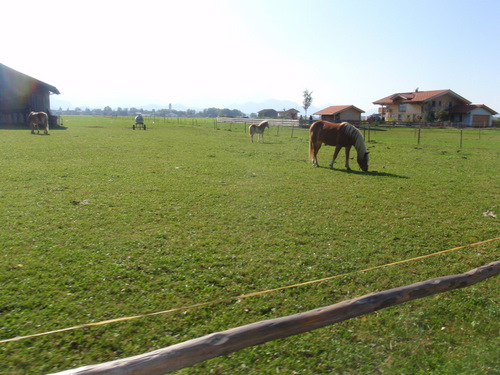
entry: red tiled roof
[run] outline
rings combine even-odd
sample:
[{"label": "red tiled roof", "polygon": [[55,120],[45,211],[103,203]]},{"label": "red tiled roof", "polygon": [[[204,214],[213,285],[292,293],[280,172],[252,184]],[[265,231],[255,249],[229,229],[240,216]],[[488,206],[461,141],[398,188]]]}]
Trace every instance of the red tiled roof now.
[{"label": "red tiled roof", "polygon": [[419,102],[424,102],[442,95],[448,93],[456,96],[467,103],[471,102],[460,96],[451,90],[447,89],[445,90],[416,91],[415,92],[399,93],[394,94],[378,100],[372,103],[375,104],[384,105],[393,103],[395,99],[400,98],[402,103]]},{"label": "red tiled roof", "polygon": [[490,108],[483,104],[468,104],[466,105],[459,105],[452,108],[449,112],[452,113],[468,113],[474,110],[474,109],[481,108],[489,112],[493,115],[499,114],[498,113]]},{"label": "red tiled roof", "polygon": [[338,106],[331,106],[317,112],[312,115],[334,115],[345,111],[352,108],[353,109],[359,111],[360,113],[364,113],[364,111],[358,108],[353,105],[342,105]]}]

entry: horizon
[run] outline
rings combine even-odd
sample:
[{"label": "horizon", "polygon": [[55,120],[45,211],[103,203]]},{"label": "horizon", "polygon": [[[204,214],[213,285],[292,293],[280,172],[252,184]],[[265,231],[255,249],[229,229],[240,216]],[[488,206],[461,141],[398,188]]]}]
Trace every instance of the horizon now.
[{"label": "horizon", "polygon": [[[130,109],[132,108],[145,111],[160,110],[182,111],[193,110],[200,112],[206,109],[212,108],[221,109],[238,110],[247,115],[258,112],[264,109],[274,109],[278,111],[285,109],[297,109],[302,115],[305,109],[297,103],[285,100],[269,99],[265,101],[259,102],[233,103],[231,106],[217,107],[201,107],[189,106],[182,103],[171,103],[164,105],[153,103],[142,105],[125,105],[96,107],[86,106],[71,106],[59,105],[62,103],[56,100],[51,99],[51,110],[56,111],[73,111],[79,109],[83,111],[90,110],[101,110],[106,107],[110,107],[114,111],[121,109]],[[320,110],[316,106],[312,105],[308,109],[308,117],[314,111]],[[373,111],[377,112],[378,108],[373,108]],[[53,94],[50,98],[54,98]],[[170,104],[172,108],[169,109]]]},{"label": "horizon", "polygon": [[320,109],[333,105],[354,105],[369,115],[377,108],[374,101],[397,92],[449,89],[477,104],[484,104],[500,113],[500,95],[496,89],[500,84],[495,65],[500,55],[498,46],[500,3],[493,0],[466,1],[430,0],[393,6],[387,1],[374,3],[368,0],[345,3],[340,1],[315,0],[305,3],[298,1],[268,0],[215,0],[211,2],[192,0],[156,2],[145,0],[138,6],[117,1],[98,2],[93,0],[68,8],[68,3],[61,0],[48,0],[42,3],[30,0],[6,4],[7,14],[23,14],[22,25],[38,25],[40,17],[51,20],[51,27],[42,33],[50,47],[42,53],[40,46],[32,56],[33,32],[31,27],[21,27],[19,17],[8,17],[0,26],[4,40],[4,51],[16,51],[3,57],[1,62],[14,69],[58,88],[61,94],[50,98],[56,102],[67,102],[74,108],[143,107],[155,104],[168,108],[168,104],[181,104],[189,108],[237,108],[246,103],[273,100],[294,102],[302,113],[303,90],[312,91],[312,107]]}]

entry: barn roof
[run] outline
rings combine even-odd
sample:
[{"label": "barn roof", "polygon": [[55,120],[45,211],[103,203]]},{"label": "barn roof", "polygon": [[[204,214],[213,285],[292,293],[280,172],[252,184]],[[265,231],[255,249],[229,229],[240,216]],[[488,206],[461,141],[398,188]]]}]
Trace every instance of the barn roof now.
[{"label": "barn roof", "polygon": [[13,69],[1,63],[0,64],[0,87],[2,90],[2,95],[22,96],[38,88],[43,88],[55,94],[60,94],[59,90],[54,86],[48,84]]},{"label": "barn roof", "polygon": [[351,109],[353,109],[361,113],[364,113],[364,111],[358,108],[353,105],[341,105],[337,106],[331,106],[317,112],[312,115],[334,115],[345,111]]}]

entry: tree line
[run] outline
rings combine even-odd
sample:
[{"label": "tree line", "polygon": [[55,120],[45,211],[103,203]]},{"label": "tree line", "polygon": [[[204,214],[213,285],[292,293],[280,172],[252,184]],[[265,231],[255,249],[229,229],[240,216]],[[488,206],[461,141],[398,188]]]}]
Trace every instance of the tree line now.
[{"label": "tree line", "polygon": [[[130,107],[132,108],[123,108],[119,107],[115,109],[107,106],[102,109],[92,109],[86,108],[84,109],[76,107],[75,109],[69,109],[64,110],[61,108],[51,111],[53,115],[77,115],[100,116],[134,116],[140,113],[145,116],[170,117],[201,117],[205,118],[228,117],[245,117],[246,115],[239,110],[235,109],[206,108],[201,111],[197,111],[193,109],[188,109],[184,111],[171,109],[146,110],[148,109]],[[257,117],[257,114],[253,113],[249,117]]]},{"label": "tree line", "polygon": [[[230,109],[226,108],[222,109],[213,107],[204,109],[201,111],[197,111],[193,109],[188,109],[184,111],[171,109],[157,109],[147,110],[147,109],[131,107],[132,108],[123,108],[119,107],[115,110],[108,106],[107,106],[102,109],[91,109],[87,108],[83,109],[78,107],[74,109],[69,109],[63,110],[61,107],[57,110],[51,110],[51,114],[56,115],[78,115],[101,116],[133,116],[140,114],[146,116],[169,117],[201,117],[205,118],[228,117],[234,118],[247,117],[245,113],[237,109]],[[303,107],[305,110],[305,118],[307,118],[307,111],[313,101],[312,92],[307,89],[303,91]],[[255,113],[250,113],[249,118],[256,118],[259,116]]]}]

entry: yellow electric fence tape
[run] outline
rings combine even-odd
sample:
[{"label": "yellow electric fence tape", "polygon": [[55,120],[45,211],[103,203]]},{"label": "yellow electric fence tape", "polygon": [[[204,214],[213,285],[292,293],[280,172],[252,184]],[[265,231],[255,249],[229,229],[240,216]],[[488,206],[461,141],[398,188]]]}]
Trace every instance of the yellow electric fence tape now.
[{"label": "yellow electric fence tape", "polygon": [[89,327],[97,326],[112,323],[159,315],[180,311],[192,309],[200,307],[252,297],[270,293],[282,290],[289,289],[321,282],[357,273],[370,271],[430,257],[466,248],[480,245],[495,241],[500,240],[500,237],[495,238],[442,251],[409,259],[386,264],[365,269],[332,276],[302,283],[261,291],[239,296],[216,301],[205,302],[183,307],[175,308],[163,311],[119,318],[96,322],[83,324],[71,327],[40,333],[24,336],[20,336],[4,340],[0,340],[0,343],[4,343],[42,336]]}]

